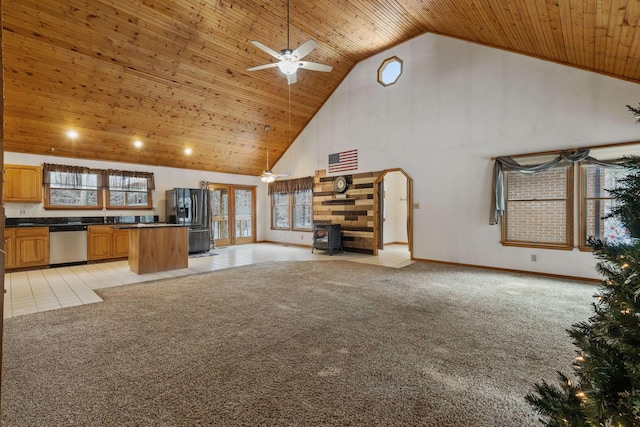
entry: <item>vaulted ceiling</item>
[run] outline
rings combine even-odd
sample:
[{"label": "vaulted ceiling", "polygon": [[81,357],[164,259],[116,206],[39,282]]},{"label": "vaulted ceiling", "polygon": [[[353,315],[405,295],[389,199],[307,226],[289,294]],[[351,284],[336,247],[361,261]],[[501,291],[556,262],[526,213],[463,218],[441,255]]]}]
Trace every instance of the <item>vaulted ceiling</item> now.
[{"label": "vaulted ceiling", "polygon": [[[2,0],[5,107],[4,149],[8,151],[256,175],[266,167],[265,125],[270,125],[269,144],[271,164],[279,158],[357,62],[421,34],[431,32],[540,58],[640,83],[640,1],[629,0],[290,0],[290,47],[294,48],[313,37],[320,45],[304,59],[333,66],[332,73],[298,70],[298,82],[290,87],[278,69],[249,72],[245,69],[275,60],[250,43],[254,39],[277,51],[287,46],[287,1],[281,0]],[[67,129],[74,129],[80,134],[74,141],[66,136]],[[137,138],[145,144],[139,149],[132,144]],[[184,154],[185,147],[193,150],[191,155]]]}]

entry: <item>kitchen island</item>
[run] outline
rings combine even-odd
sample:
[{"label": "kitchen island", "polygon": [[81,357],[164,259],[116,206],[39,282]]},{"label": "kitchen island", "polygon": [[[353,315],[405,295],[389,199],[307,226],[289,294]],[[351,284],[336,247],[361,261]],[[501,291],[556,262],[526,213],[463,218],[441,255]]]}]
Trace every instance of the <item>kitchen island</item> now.
[{"label": "kitchen island", "polygon": [[128,225],[114,226],[113,228],[129,230],[129,262],[130,270],[138,274],[186,268],[188,267],[188,227],[177,224],[153,224]]}]

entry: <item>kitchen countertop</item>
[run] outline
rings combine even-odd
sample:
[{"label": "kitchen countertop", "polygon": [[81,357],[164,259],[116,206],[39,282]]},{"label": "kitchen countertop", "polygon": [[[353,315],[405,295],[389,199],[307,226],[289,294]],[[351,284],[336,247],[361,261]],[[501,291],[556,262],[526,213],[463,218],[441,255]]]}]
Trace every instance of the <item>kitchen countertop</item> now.
[{"label": "kitchen countertop", "polygon": [[6,218],[5,223],[5,228],[40,227],[47,227],[55,225],[116,225],[118,224],[134,226],[139,223],[152,224],[159,222],[159,217],[152,215],[133,215],[127,216],[124,215],[120,216],[116,216],[72,217],[32,217]]},{"label": "kitchen countertop", "polygon": [[153,228],[176,227],[187,227],[186,225],[178,224],[155,223],[139,223],[141,224],[121,225],[112,225],[111,229],[112,228],[119,229],[128,229],[149,228]]}]

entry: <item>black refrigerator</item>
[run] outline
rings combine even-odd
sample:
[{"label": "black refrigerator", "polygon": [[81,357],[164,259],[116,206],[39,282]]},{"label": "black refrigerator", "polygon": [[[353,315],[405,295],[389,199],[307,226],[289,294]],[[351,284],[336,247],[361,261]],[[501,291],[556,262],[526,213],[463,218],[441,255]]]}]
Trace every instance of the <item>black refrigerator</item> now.
[{"label": "black refrigerator", "polygon": [[205,252],[211,249],[210,226],[209,191],[205,189],[176,188],[166,191],[166,223],[185,225],[189,227],[189,253]]}]

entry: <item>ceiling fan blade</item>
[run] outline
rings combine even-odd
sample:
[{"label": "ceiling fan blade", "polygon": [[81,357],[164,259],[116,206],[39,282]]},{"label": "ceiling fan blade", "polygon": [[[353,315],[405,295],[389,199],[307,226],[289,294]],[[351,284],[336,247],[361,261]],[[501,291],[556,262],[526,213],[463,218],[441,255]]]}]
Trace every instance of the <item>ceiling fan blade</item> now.
[{"label": "ceiling fan blade", "polygon": [[283,57],[280,53],[279,53],[263,44],[257,41],[251,41],[252,44],[264,51],[270,55],[282,61]]},{"label": "ceiling fan blade", "polygon": [[316,48],[318,43],[315,40],[311,39],[304,43],[292,52],[291,56],[299,60],[303,58]]},{"label": "ceiling fan blade", "polygon": [[292,73],[294,74],[286,74],[288,82],[289,85],[294,84],[297,82],[297,73]]},{"label": "ceiling fan blade", "polygon": [[291,175],[287,173],[275,173],[277,174],[272,174],[276,177],[288,177]]},{"label": "ceiling fan blade", "polygon": [[271,64],[267,64],[249,68],[248,67],[247,71],[253,71],[271,68],[277,67],[278,65],[278,63],[269,63]]},{"label": "ceiling fan blade", "polygon": [[315,63],[315,62],[302,61],[298,61],[299,67],[302,68],[315,71],[328,72],[332,71],[332,67],[324,64]]}]

